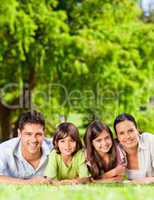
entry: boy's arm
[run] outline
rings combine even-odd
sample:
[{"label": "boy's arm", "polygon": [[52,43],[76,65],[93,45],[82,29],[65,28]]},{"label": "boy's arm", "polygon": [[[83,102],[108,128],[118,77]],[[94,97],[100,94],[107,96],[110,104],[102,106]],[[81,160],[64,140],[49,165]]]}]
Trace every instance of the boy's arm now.
[{"label": "boy's arm", "polygon": [[53,179],[57,179],[57,157],[56,159],[57,156],[55,150],[54,150],[50,153],[48,163],[45,170],[44,175],[45,176],[46,176]]},{"label": "boy's arm", "polygon": [[56,181],[58,180],[53,180],[52,183],[54,185],[65,185],[72,184],[70,185],[79,184],[83,184],[90,183],[91,182],[91,178],[89,177],[85,177],[83,178],[69,179],[62,180]]}]

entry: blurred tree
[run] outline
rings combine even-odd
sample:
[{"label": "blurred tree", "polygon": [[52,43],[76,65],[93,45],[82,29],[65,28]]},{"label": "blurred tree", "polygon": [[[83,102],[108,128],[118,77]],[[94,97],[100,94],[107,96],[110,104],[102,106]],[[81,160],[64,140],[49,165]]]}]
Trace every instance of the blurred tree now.
[{"label": "blurred tree", "polygon": [[149,97],[152,97],[154,68],[153,54],[154,50],[154,28],[152,24],[145,24],[138,19],[141,12],[135,1],[125,0],[80,0],[76,1],[72,0],[67,1],[61,0],[30,0],[26,1],[22,0],[7,0],[4,2],[0,1],[0,78],[1,98],[0,109],[1,139],[8,138],[13,125],[17,119],[18,114],[24,110],[36,108],[44,113],[46,118],[48,132],[50,133],[55,125],[62,119],[66,120],[69,113],[75,112],[80,113],[86,116],[91,115],[83,120],[84,123],[97,116],[111,123],[114,117],[120,112],[125,111],[133,113],[138,117],[140,113],[140,109],[143,105],[147,108]]}]

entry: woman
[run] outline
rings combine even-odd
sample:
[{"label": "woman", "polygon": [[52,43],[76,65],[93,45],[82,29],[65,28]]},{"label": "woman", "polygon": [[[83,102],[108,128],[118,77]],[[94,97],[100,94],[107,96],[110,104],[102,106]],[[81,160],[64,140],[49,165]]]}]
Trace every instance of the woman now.
[{"label": "woman", "polygon": [[144,133],[140,134],[139,130],[138,130],[136,121],[135,121],[134,117],[129,114],[123,113],[116,117],[115,121],[114,122],[114,128],[117,135],[117,137],[119,141],[123,147],[126,153],[128,165],[127,163],[127,171],[128,179],[133,180],[137,183],[147,183],[154,182],[154,135],[153,135],[149,133]]},{"label": "woman", "polygon": [[88,127],[85,134],[84,139],[86,151],[86,155],[87,163],[89,170],[94,180],[95,179],[104,179],[117,180],[121,180],[125,170],[125,165],[126,161],[125,156],[121,150],[119,145],[113,139],[112,133],[109,127],[105,124],[97,120],[91,123]]}]

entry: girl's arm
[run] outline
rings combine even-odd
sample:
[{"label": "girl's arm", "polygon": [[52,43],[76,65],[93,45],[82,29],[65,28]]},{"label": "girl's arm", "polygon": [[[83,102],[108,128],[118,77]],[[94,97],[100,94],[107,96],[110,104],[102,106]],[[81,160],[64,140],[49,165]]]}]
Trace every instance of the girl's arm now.
[{"label": "girl's arm", "polygon": [[117,183],[123,181],[123,177],[121,176],[115,176],[117,177],[107,178],[103,178],[95,180],[94,179],[90,182],[95,183],[114,183],[112,182]]},{"label": "girl's arm", "polygon": [[110,170],[109,171],[104,173],[102,177],[103,178],[111,178],[119,176],[121,177],[124,176],[126,167],[124,166],[126,165],[117,165],[114,169]]}]

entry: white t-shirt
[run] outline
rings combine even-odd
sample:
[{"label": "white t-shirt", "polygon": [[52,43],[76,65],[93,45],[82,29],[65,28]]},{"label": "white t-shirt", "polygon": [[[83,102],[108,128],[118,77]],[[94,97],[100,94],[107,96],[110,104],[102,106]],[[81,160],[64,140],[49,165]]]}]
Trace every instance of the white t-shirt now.
[{"label": "white t-shirt", "polygon": [[139,135],[138,156],[139,162],[139,169],[137,170],[127,170],[128,179],[133,180],[131,179],[135,179],[147,177],[154,176],[154,135],[149,133],[141,133],[143,134]]}]

